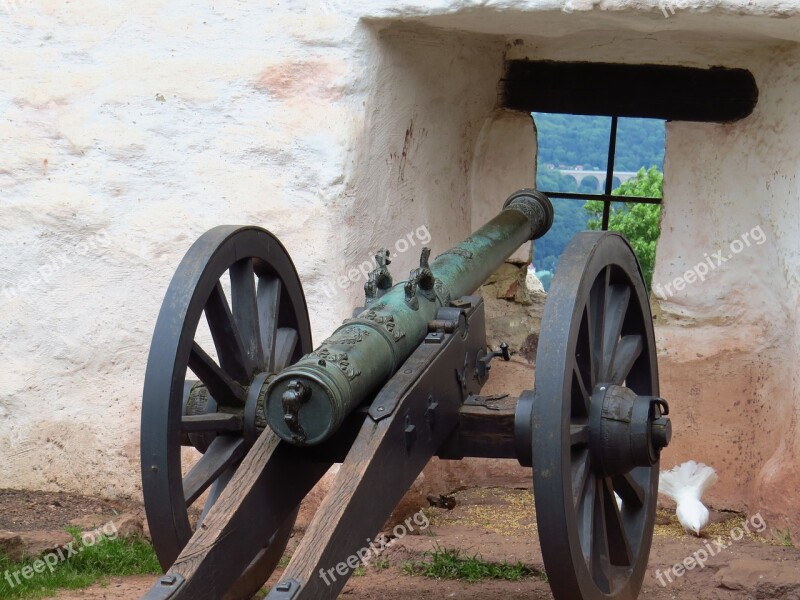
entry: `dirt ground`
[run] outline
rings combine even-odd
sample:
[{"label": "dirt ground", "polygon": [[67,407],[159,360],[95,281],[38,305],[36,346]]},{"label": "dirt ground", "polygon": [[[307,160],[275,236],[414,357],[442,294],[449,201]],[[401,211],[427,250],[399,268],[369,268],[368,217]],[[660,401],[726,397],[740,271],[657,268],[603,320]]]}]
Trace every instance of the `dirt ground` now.
[{"label": "dirt ground", "polygon": [[[455,492],[456,507],[450,510],[432,507],[426,508],[430,527],[398,540],[382,554],[381,568],[371,564],[363,575],[352,577],[340,597],[352,600],[392,600],[412,597],[416,600],[438,600],[444,598],[482,598],[486,600],[552,599],[548,584],[539,578],[531,577],[517,582],[487,581],[477,583],[437,580],[404,574],[403,565],[408,561],[419,561],[436,546],[460,550],[469,555],[479,554],[483,560],[497,562],[521,562],[537,570],[544,570],[536,532],[536,522],[530,490],[505,488],[473,488]],[[670,510],[660,510],[646,578],[639,598],[655,600],[695,599],[706,600],[742,600],[763,599],[800,600],[800,550],[773,539],[748,536],[732,542],[729,533],[742,525],[742,517],[728,513],[716,513],[703,539],[684,534]],[[111,502],[69,495],[0,491],[0,529],[22,530],[51,529],[85,514],[114,514],[142,510],[134,502]],[[82,591],[62,592],[57,600],[87,600],[140,598],[153,584],[153,577],[129,577],[110,580]],[[696,568],[668,581],[662,576],[663,586],[658,582],[656,570],[666,571],[719,537],[728,542],[728,547],[709,559],[704,569]],[[291,553],[303,532],[296,532],[287,552]],[[268,583],[273,584],[280,579],[280,568]]]},{"label": "dirt ground", "polygon": [[143,508],[139,503],[120,500],[110,501],[84,496],[78,496],[60,493],[7,490],[0,490],[0,530],[20,532],[25,531],[43,531],[63,528],[71,520],[88,515],[106,515],[110,517],[124,513],[144,514]]}]

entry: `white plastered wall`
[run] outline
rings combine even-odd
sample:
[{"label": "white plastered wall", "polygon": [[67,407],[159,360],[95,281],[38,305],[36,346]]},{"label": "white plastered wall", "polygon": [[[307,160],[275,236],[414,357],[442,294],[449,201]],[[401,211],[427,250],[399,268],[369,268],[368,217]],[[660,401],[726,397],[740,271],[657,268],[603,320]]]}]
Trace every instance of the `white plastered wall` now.
[{"label": "white plastered wall", "polygon": [[[495,106],[505,43],[501,37],[465,35],[413,25],[363,22],[364,6],[347,15],[323,5],[197,7],[194,3],[131,3],[116,11],[99,2],[73,6],[47,2],[23,4],[0,16],[1,109],[0,193],[3,263],[0,272],[1,323],[0,440],[3,461],[0,486],[114,495],[139,495],[139,403],[150,337],[165,289],[183,253],[204,230],[222,223],[256,223],[272,230],[292,254],[306,288],[315,340],[327,335],[362,299],[363,274],[347,277],[382,245],[399,251],[392,268],[398,280],[417,264],[420,250],[427,242],[437,254],[469,234],[473,210],[470,177],[477,138]],[[533,161],[532,151],[520,158],[527,169]],[[532,123],[519,133],[530,141]]]},{"label": "white plastered wall", "polygon": [[[762,100],[752,118],[730,125],[669,124],[664,218],[655,281],[667,281],[760,222],[770,241],[736,257],[703,283],[658,302],[663,391],[673,404],[677,432],[666,462],[695,458],[713,463],[722,474],[711,500],[722,506],[797,516],[798,472],[798,281],[797,88],[798,5],[789,2],[733,0],[682,2],[666,17],[656,0],[477,2],[267,2],[262,4],[171,2],[75,2],[10,2],[0,17],[0,246],[1,253],[0,388],[0,485],[135,496],[138,489],[138,403],[150,335],[164,290],[182,254],[203,230],[220,223],[259,223],[274,231],[293,255],[306,286],[316,340],[331,330],[358,300],[363,279],[339,287],[336,282],[381,246],[388,246],[426,224],[435,254],[463,237],[477,220],[475,174],[486,167],[474,149],[496,104],[503,57],[750,67],[762,91]],[[416,264],[418,246],[397,256],[394,266],[398,279]]]},{"label": "white plastered wall", "polygon": [[[485,120],[475,148],[470,178],[472,209],[471,230],[477,229],[493,217],[501,210],[508,195],[519,189],[535,187],[536,175],[537,136],[535,126],[530,114],[498,108]],[[532,261],[532,243],[526,243],[513,255],[511,259],[528,262]]]},{"label": "white plastered wall", "polygon": [[[760,90],[759,102],[751,118],[732,125],[669,124],[668,131],[668,157],[665,167],[665,206],[654,281],[659,317],[657,323],[661,349],[662,389],[674,398],[676,433],[671,460],[697,456],[718,468],[721,480],[709,494],[717,503],[753,514],[760,511],[776,527],[797,527],[798,502],[796,492],[800,483],[800,389],[797,366],[800,317],[800,205],[798,128],[800,52],[795,48],[774,48],[754,70]],[[693,279],[686,271],[704,273],[705,281],[694,281],[677,291],[675,281]]]}]

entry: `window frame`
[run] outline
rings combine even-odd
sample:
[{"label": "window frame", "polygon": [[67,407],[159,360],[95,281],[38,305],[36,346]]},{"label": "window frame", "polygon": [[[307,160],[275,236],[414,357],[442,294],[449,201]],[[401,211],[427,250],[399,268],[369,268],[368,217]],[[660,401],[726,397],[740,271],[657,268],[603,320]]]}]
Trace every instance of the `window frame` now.
[{"label": "window frame", "polygon": [[[662,198],[619,195],[612,195],[618,123],[618,115],[611,115],[611,124],[608,149],[606,174],[604,192],[599,194],[586,194],[540,190],[549,197],[583,201],[592,200],[599,200],[603,202],[602,231],[608,231],[611,202],[628,202],[646,204],[662,204]],[[565,113],[551,113],[555,114],[567,114]]]}]

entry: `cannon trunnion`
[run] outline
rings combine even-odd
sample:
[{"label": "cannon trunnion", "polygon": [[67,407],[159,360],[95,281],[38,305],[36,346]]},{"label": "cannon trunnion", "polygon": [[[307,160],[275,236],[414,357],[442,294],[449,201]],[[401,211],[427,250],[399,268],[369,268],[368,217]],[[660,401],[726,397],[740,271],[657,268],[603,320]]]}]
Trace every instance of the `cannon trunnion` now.
[{"label": "cannon trunnion", "polygon": [[562,256],[545,308],[536,359],[535,387],[488,410],[479,395],[494,358],[508,358],[507,346],[493,353],[486,345],[484,303],[473,291],[524,242],[544,234],[553,222],[552,205],[542,193],[524,189],[509,198],[500,214],[460,244],[431,261],[427,248],[409,278],[393,286],[383,250],[365,287],[367,304],[314,349],[303,290],[289,255],[274,236],[261,228],[224,226],[207,231],[188,251],[168,288],[153,337],[144,385],[141,436],[143,488],[148,519],[158,557],[166,572],[145,597],[152,599],[247,599],[261,587],[277,565],[290,536],[301,501],[335,462],[342,466],[278,583],[268,594],[271,600],[336,598],[349,575],[328,573],[371,541],[432,456],[514,458],[532,469],[540,542],[550,585],[557,600],[631,599],[638,596],[647,563],[654,523],[659,454],[672,435],[665,401],[659,397],[655,345],[647,295],[634,254],[622,236],[608,232],[586,232],[576,235]]}]

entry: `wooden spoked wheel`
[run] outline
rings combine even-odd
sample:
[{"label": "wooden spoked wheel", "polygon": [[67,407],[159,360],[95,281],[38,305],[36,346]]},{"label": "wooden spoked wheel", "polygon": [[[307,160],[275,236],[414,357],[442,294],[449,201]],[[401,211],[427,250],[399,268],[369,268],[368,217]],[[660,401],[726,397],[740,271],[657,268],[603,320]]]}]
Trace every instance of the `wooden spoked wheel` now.
[{"label": "wooden spoked wheel", "polygon": [[651,413],[645,419],[648,449],[652,422],[661,416],[662,400],[658,398],[658,378],[655,341],[647,293],[634,252],[622,236],[611,232],[583,232],[574,237],[560,259],[545,307],[536,358],[536,374],[531,426],[534,493],[540,541],[549,581],[556,600],[634,599],[638,595],[646,569],[654,525],[658,478],[657,452],[646,466],[621,467],[614,460],[631,446],[631,437],[603,438],[597,420],[606,417],[610,404],[602,405],[609,389],[642,400]]},{"label": "wooden spoked wheel", "polygon": [[[155,549],[162,567],[169,568],[193,534],[188,512],[208,490],[200,520],[215,502],[264,425],[259,396],[262,386],[272,376],[313,349],[305,299],[296,270],[286,250],[271,233],[256,227],[219,226],[207,232],[195,242],[184,257],[170,283],[158,317],[149,354],[144,384],[141,427],[141,456],[144,503]],[[243,576],[255,592],[275,566],[255,560]],[[184,474],[181,446],[201,455]],[[293,519],[275,535],[289,540]]]}]

